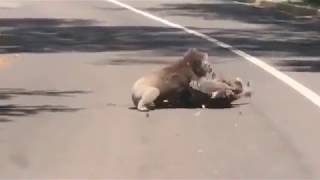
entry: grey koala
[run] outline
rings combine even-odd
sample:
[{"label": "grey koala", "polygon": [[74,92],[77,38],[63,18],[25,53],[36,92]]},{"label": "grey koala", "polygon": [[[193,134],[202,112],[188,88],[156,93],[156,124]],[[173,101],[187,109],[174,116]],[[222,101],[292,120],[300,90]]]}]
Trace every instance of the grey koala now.
[{"label": "grey koala", "polygon": [[208,77],[203,77],[197,80],[192,80],[189,85],[190,85],[190,92],[191,96],[190,97],[189,102],[195,106],[203,106],[201,105],[210,106],[219,106],[223,107],[226,106],[230,106],[232,102],[239,99],[243,97],[251,97],[252,93],[250,82],[244,83],[242,79],[238,77],[233,80],[227,80],[222,78],[218,78],[214,73]]}]

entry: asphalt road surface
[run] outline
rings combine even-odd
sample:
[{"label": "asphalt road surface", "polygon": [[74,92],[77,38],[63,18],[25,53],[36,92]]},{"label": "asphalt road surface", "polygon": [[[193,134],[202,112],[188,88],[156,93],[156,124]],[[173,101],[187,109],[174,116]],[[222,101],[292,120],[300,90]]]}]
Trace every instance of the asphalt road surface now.
[{"label": "asphalt road surface", "polygon": [[[189,178],[193,179],[208,178],[239,178],[243,179],[282,178],[296,179],[320,178],[320,108],[291,87],[245,59],[206,40],[176,29],[110,2],[101,0],[45,0],[41,1],[15,0],[0,0],[0,170],[0,179],[15,178],[124,178],[131,179],[154,178]],[[273,10],[256,8],[228,1],[208,0],[190,0],[186,1],[170,0],[122,0],[121,2],[197,31],[226,43],[264,61],[293,78],[320,95],[320,50],[320,22],[316,19],[294,18]],[[251,81],[254,89],[254,96],[250,99],[241,99],[236,107],[225,109],[163,109],[150,112],[149,116],[131,109],[130,89],[134,81],[143,74],[177,60],[189,47],[196,47],[209,52],[211,62],[216,64],[217,71],[228,77],[238,76]]]}]

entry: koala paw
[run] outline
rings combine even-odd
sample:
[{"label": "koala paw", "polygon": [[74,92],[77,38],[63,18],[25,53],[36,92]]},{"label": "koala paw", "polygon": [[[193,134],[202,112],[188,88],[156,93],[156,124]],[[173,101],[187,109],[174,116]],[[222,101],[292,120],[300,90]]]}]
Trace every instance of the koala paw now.
[{"label": "koala paw", "polygon": [[197,82],[199,81],[194,81],[194,80],[190,82],[189,85],[190,87],[194,89],[199,90],[200,86],[201,85]]},{"label": "koala paw", "polygon": [[225,98],[226,96],[225,92],[223,91],[214,91],[216,92],[212,92],[211,97],[212,99],[221,98]]}]

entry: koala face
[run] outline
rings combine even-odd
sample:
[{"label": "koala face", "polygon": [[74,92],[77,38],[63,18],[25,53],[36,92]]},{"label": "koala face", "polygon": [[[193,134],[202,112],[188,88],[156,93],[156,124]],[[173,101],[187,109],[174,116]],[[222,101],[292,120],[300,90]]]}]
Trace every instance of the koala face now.
[{"label": "koala face", "polygon": [[196,75],[200,77],[205,76],[213,72],[213,66],[208,60],[208,54],[204,52],[202,52],[194,48],[191,49],[190,48],[186,54],[185,53],[184,59],[188,61],[191,65],[192,69]]}]

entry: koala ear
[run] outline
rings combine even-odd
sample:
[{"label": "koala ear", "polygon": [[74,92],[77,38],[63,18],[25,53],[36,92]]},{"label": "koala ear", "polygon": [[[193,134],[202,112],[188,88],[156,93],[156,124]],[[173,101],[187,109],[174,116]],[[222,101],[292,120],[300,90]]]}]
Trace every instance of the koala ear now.
[{"label": "koala ear", "polygon": [[184,57],[188,56],[191,52],[191,51],[190,47],[184,54]]},{"label": "koala ear", "polygon": [[188,51],[184,54],[184,58],[185,57],[197,51],[197,49],[195,48],[189,48]]},{"label": "koala ear", "polygon": [[203,53],[204,55],[203,60],[207,61],[209,56],[208,57],[208,53]]}]

